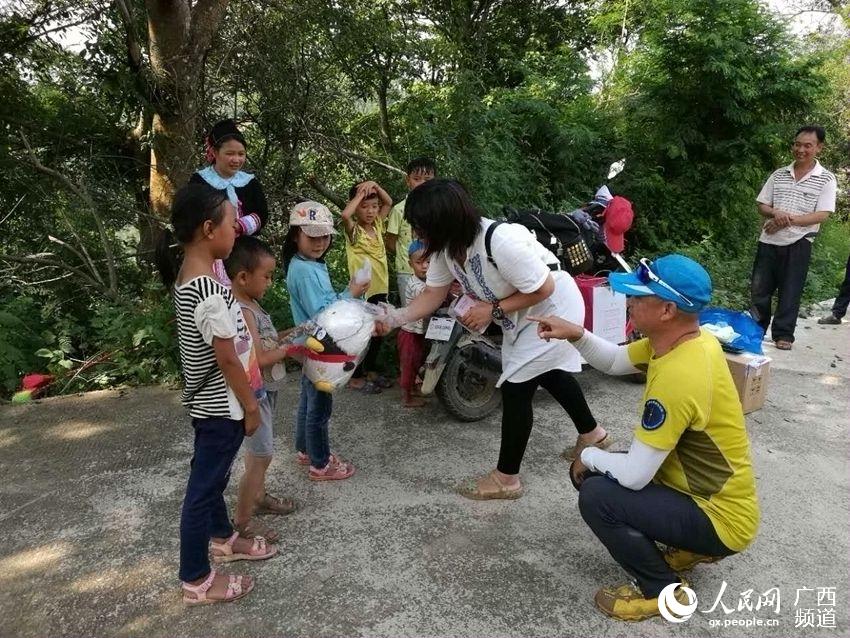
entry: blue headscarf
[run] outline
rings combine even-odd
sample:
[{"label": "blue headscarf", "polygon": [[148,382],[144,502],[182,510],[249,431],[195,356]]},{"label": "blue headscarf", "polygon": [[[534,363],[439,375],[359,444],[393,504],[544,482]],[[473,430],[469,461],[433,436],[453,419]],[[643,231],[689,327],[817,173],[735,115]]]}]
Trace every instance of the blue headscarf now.
[{"label": "blue headscarf", "polygon": [[238,199],[234,188],[242,188],[249,183],[255,176],[242,171],[237,171],[233,177],[226,179],[220,176],[211,165],[197,172],[209,185],[218,190],[226,190],[227,197],[233,206],[238,208]]}]

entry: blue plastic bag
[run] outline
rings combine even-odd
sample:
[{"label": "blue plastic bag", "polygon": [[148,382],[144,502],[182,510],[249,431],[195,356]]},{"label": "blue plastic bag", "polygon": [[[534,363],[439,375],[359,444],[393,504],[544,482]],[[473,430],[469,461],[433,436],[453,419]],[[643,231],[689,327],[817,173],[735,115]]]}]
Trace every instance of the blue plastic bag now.
[{"label": "blue plastic bag", "polygon": [[765,331],[746,313],[718,307],[710,307],[703,310],[700,314],[700,325],[707,324],[712,324],[719,327],[730,326],[738,336],[728,343],[721,342],[724,349],[734,352],[745,352],[763,355],[762,343]]}]

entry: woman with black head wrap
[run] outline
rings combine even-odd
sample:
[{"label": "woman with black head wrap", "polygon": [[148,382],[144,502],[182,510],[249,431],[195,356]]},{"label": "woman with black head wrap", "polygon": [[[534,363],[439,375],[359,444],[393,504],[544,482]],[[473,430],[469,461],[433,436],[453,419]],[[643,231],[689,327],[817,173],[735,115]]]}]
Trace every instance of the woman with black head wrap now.
[{"label": "woman with black head wrap", "polygon": [[[268,220],[268,208],[263,189],[259,181],[254,175],[241,170],[246,160],[246,143],[244,137],[232,119],[217,122],[210,130],[205,139],[206,158],[208,166],[195,172],[190,178],[189,183],[205,183],[218,190],[225,190],[229,200],[237,210],[237,221],[239,225],[239,234],[257,235]],[[215,266],[215,273],[226,286],[230,283],[222,263],[218,261]]]}]

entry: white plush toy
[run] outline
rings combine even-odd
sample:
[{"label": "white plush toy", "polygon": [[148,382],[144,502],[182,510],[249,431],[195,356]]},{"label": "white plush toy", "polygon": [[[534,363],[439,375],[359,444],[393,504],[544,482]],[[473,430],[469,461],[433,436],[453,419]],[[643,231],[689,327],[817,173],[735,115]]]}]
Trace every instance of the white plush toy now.
[{"label": "white plush toy", "polygon": [[304,364],[304,372],[317,389],[324,392],[332,392],[347,383],[367,350],[374,328],[376,315],[375,307],[360,301],[347,299],[335,302],[326,308],[313,319],[315,327],[304,344],[308,351]]}]

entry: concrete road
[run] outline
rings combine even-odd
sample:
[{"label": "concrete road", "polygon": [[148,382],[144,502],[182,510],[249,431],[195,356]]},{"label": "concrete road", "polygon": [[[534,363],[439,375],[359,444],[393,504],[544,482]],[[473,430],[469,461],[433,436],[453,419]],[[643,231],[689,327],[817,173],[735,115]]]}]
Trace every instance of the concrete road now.
[{"label": "concrete road", "polygon": [[[178,519],[191,451],[190,429],[174,390],[158,387],[94,393],[2,408],[0,435],[0,636],[667,636],[848,636],[850,553],[848,470],[848,391],[850,387],[850,324],[829,328],[804,319],[793,352],[767,351],[774,358],[768,405],[748,418],[763,517],[759,537],[745,553],[695,570],[690,578],[700,600],[696,615],[678,626],[659,618],[635,625],[612,621],[595,610],[591,597],[600,586],[622,582],[625,576],[582,523],[559,451],[576,435],[561,409],[542,391],[536,398],[536,423],[522,471],[528,494],[517,502],[470,502],[452,493],[459,480],[491,468],[497,458],[499,418],[467,426],[450,420],[435,401],[418,412],[401,408],[397,390],[376,398],[345,392],[338,395],[331,431],[333,447],[357,465],[358,475],[345,482],[314,484],[294,462],[290,440],[298,383],[290,377],[279,402],[276,458],[270,474],[271,492],[296,497],[300,511],[281,521],[282,555],[265,563],[233,565],[259,579],[254,594],[235,604],[188,609],[180,603],[177,583]],[[589,371],[579,377],[599,421],[612,431],[621,450],[628,446],[642,388]],[[779,612],[756,604],[771,588],[779,588]],[[762,627],[715,627],[715,623],[749,622]],[[753,610],[737,609],[749,590]],[[725,581],[722,603],[710,611]]]}]

